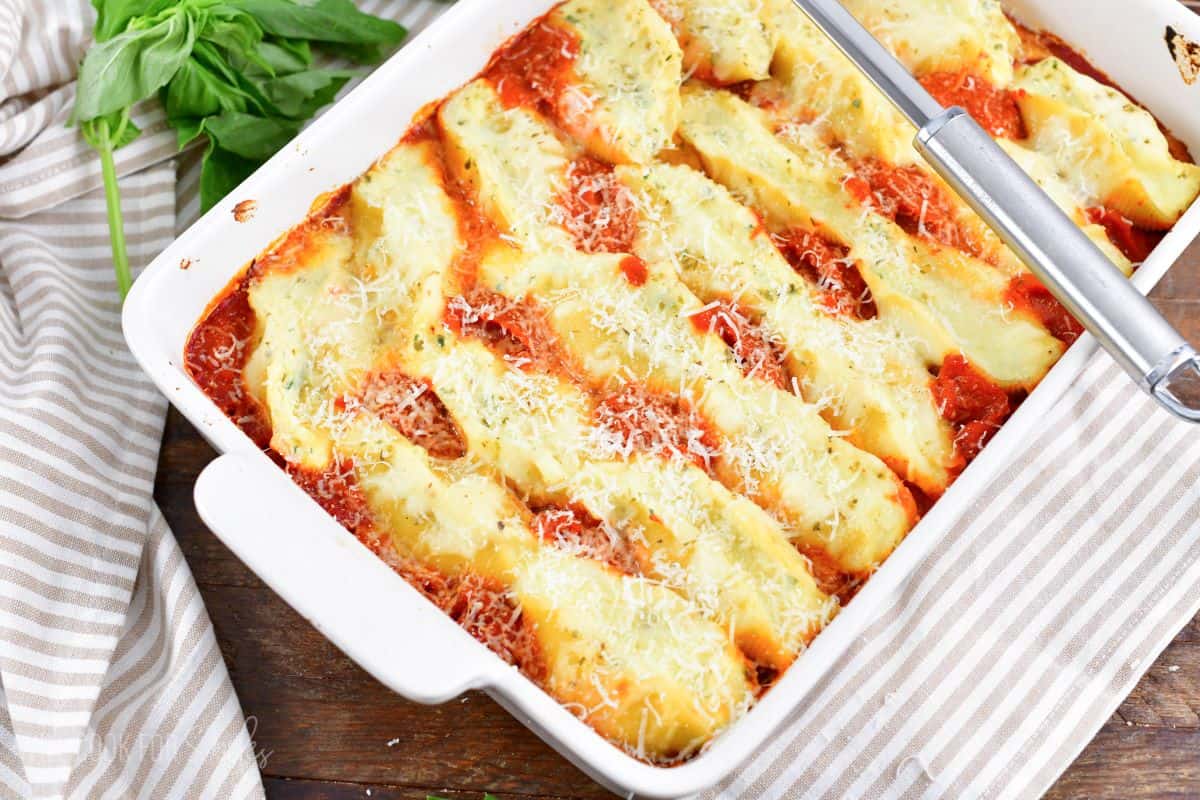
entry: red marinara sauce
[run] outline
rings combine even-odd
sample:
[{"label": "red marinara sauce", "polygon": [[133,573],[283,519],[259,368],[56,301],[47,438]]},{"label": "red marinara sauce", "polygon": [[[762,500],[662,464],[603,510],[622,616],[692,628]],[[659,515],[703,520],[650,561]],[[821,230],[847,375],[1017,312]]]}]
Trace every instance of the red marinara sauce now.
[{"label": "red marinara sauce", "polygon": [[514,665],[533,680],[539,681],[545,678],[548,669],[537,639],[534,625],[523,614],[513,595],[499,581],[471,573],[452,579],[447,593],[434,601],[468,633],[486,646],[508,663]]},{"label": "red marinara sauce", "polygon": [[861,203],[883,216],[894,221],[908,234],[980,257],[983,249],[975,236],[960,225],[950,196],[945,189],[919,168],[890,165],[878,159],[865,159],[855,164],[855,174],[843,182],[847,191]]},{"label": "red marinara sauce", "polygon": [[756,377],[785,390],[788,385],[788,376],[784,363],[783,348],[776,342],[771,340],[762,326],[753,322],[742,313],[737,305],[728,301],[721,301],[710,305],[690,316],[693,326],[699,331],[716,333],[730,348],[739,367],[747,377]]},{"label": "red marinara sauce", "polygon": [[357,401],[376,414],[412,442],[422,447],[434,457],[452,459],[466,455],[466,443],[462,433],[442,401],[428,381],[414,378],[397,369],[370,374]]},{"label": "red marinara sauce", "polygon": [[606,526],[584,509],[576,506],[551,505],[538,508],[535,512],[533,528],[542,539],[568,551],[605,563],[622,573],[630,575],[641,575],[641,567],[628,540],[616,531]]},{"label": "red marinara sauce", "polygon": [[1015,276],[1010,282],[1005,294],[1005,300],[1015,308],[1024,310],[1033,315],[1056,338],[1067,344],[1073,343],[1084,331],[1083,327],[1051,293],[1031,273]]},{"label": "red marinara sauce", "polygon": [[340,524],[365,543],[371,544],[374,528],[370,511],[365,497],[358,484],[352,460],[337,457],[323,470],[310,469],[289,462],[286,467],[289,476],[331,516]]},{"label": "red marinara sauce", "polygon": [[558,200],[562,213],[564,227],[571,233],[579,250],[589,253],[631,253],[638,230],[638,213],[632,192],[617,180],[612,166],[592,157],[585,156],[572,162],[566,172],[566,184]]},{"label": "red marinara sauce", "polygon": [[809,563],[810,571],[820,590],[825,594],[838,597],[843,607],[849,603],[865,581],[865,577],[853,575],[842,571],[835,560],[821,548],[797,544],[796,548]]},{"label": "red marinara sauce", "polygon": [[707,471],[718,452],[717,439],[706,420],[681,398],[656,393],[638,384],[632,383],[601,399],[594,412],[595,425],[611,435],[610,445],[624,453],[641,452],[668,458],[679,457]]},{"label": "red marinara sauce", "polygon": [[974,459],[1011,412],[1010,400],[1007,393],[969,363],[963,356],[955,354],[945,359],[932,386],[933,397],[942,416],[956,428],[955,447],[965,464]]},{"label": "red marinara sauce", "polygon": [[494,55],[483,75],[496,87],[502,103],[507,107],[526,105],[536,107],[544,103],[552,108],[569,79],[573,64],[579,53],[579,40],[573,33],[555,25],[544,18],[515,37]]},{"label": "red marinara sauce", "polygon": [[996,87],[986,80],[966,69],[953,72],[934,72],[921,77],[920,83],[943,106],[961,106],[986,130],[994,136],[1002,138],[1019,139],[1025,138],[1026,133],[1023,119],[1017,103],[1018,93]]},{"label": "red marinara sauce", "polygon": [[619,267],[622,273],[630,284],[635,287],[641,287],[647,282],[649,275],[648,269],[646,264],[642,259],[635,255],[629,255],[621,260]]},{"label": "red marinara sauce", "polygon": [[1093,207],[1086,210],[1089,221],[1101,225],[1105,230],[1108,238],[1133,264],[1139,264],[1145,260],[1165,235],[1165,231],[1152,231],[1137,227],[1133,222],[1116,210],[1104,207]]},{"label": "red marinara sauce", "polygon": [[544,312],[533,300],[514,300],[478,285],[465,293],[448,300],[444,314],[445,323],[456,333],[482,340],[499,353],[507,361],[523,369],[539,369],[573,379],[575,372]]},{"label": "red marinara sauce", "polygon": [[192,331],[185,346],[184,356],[185,368],[204,393],[260,447],[267,448],[271,437],[271,427],[265,411],[247,389],[244,379],[244,368],[250,353],[250,343],[256,327],[256,318],[249,301],[249,277],[243,277],[229,292],[219,299]]},{"label": "red marinara sauce", "polygon": [[811,230],[794,228],[772,236],[773,241],[783,256],[796,271],[819,287],[825,307],[832,313],[843,314],[862,320],[875,318],[878,312],[870,291],[856,264],[848,258],[849,248],[834,242]]}]

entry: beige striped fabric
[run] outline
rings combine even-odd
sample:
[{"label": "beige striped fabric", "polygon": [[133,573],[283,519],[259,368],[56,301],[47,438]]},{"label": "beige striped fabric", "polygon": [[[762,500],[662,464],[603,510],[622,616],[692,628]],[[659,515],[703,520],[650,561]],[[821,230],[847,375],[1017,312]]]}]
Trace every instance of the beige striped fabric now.
[{"label": "beige striped fabric", "polygon": [[[262,793],[244,724],[205,611],[181,553],[151,498],[165,403],[142,375],[122,342],[107,244],[104,199],[96,191],[17,220],[0,220],[0,267],[4,280],[0,319],[0,708],[0,795],[8,797],[186,796],[251,796]],[[122,180],[131,259],[143,264],[171,240],[174,214],[174,168],[168,161]],[[228,779],[237,794],[217,795],[204,789],[206,782]]]},{"label": "beige striped fabric", "polygon": [[[245,726],[206,613],[180,551],[151,498],[165,404],[141,373],[123,343],[96,158],[64,123],[74,96],[71,81],[92,21],[87,3],[0,1],[0,224],[0,638],[0,797],[251,797],[263,794]],[[173,144],[158,111],[148,107],[136,116],[149,134],[121,155],[122,173],[142,170],[122,180],[130,259],[143,265],[171,241],[175,214]]]},{"label": "beige striped fabric", "polygon": [[[97,156],[65,123],[74,99],[74,71],[88,43],[94,13],[86,0],[0,0],[0,798],[244,798],[264,795],[246,727],[208,617],[180,550],[151,498],[166,404],[129,355],[121,333]],[[154,102],[134,111],[143,137],[117,153],[129,256],[138,267],[150,261],[198,211],[196,157],[183,156],[184,178],[176,182],[175,138]],[[392,3],[376,0],[372,9],[419,29],[443,8],[434,2]]]},{"label": "beige striped fabric", "polygon": [[[62,128],[74,94],[70,81],[85,45],[92,14],[85,0],[0,0],[0,797],[237,798],[263,795],[244,722],[194,582],[151,497],[164,405],[133,363],[120,336],[97,163],[73,132]],[[1041,426],[1042,433],[933,552],[769,745],[708,798],[1036,798],[1066,768],[1200,603],[1200,436],[1141,397],[1105,358],[1097,354]],[[158,109],[149,104],[136,115],[144,137],[118,153],[131,258],[143,264],[198,215],[196,153],[178,157]],[[445,7],[431,0],[369,0],[361,6],[420,30]]]}]

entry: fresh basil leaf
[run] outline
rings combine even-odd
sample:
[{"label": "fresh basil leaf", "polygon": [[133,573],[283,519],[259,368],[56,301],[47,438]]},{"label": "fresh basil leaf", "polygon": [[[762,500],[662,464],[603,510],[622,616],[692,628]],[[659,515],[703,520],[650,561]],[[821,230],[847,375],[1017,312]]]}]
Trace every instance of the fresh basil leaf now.
[{"label": "fresh basil leaf", "polygon": [[227,0],[229,5],[251,13],[268,33],[283,37],[324,42],[337,42],[351,44],[373,44],[385,47],[398,45],[407,34],[403,26],[359,11],[350,0],[314,0],[302,3],[289,0]]},{"label": "fresh basil leaf", "polygon": [[302,121],[284,119],[276,117],[263,117],[237,112],[226,112],[219,115],[205,118],[204,129],[211,139],[215,139],[219,147],[241,157],[262,162],[268,159],[296,135],[302,127]]},{"label": "fresh basil leaf", "polygon": [[218,48],[206,41],[198,41],[195,46],[193,58],[205,67],[233,92],[240,94],[245,100],[245,106],[242,110],[266,116],[279,113],[246,74],[245,62],[230,63]]},{"label": "fresh basil leaf", "polygon": [[237,68],[226,59],[220,49],[205,40],[196,41],[192,57],[205,66],[225,83],[231,85],[238,85],[240,74]]},{"label": "fresh basil leaf", "polygon": [[90,48],[79,71],[74,119],[83,121],[117,111],[151,95],[168,83],[189,56],[195,42],[195,31],[192,17],[182,9],[148,28],[127,31]]},{"label": "fresh basil leaf", "polygon": [[123,31],[131,20],[137,17],[153,16],[172,5],[172,0],[92,0],[92,4],[98,13],[93,35],[95,42],[107,41]]},{"label": "fresh basil leaf", "polygon": [[218,146],[210,139],[209,145],[202,160],[200,182],[201,211],[207,211],[253,173],[259,162],[239,156]]},{"label": "fresh basil leaf", "polygon": [[[210,18],[198,34],[201,39],[223,49],[227,55],[244,57],[253,61],[258,59],[258,47],[263,37],[263,31],[251,15],[239,12],[234,12],[226,16]],[[263,61],[259,64],[271,70]]]},{"label": "fresh basil leaf", "polygon": [[280,46],[272,41],[265,40],[259,43],[254,53],[228,54],[228,63],[248,79],[255,79],[284,76],[308,69],[311,63],[311,51],[307,51],[304,59],[291,50]]},{"label": "fresh basil leaf", "polygon": [[176,117],[168,119],[169,125],[175,129],[177,137],[177,147],[182,150],[203,132],[205,118],[200,117]]},{"label": "fresh basil leaf", "polygon": [[359,64],[374,64],[382,61],[390,49],[380,44],[339,43],[331,42],[329,43],[321,43],[321,48],[330,54],[344,58]]},{"label": "fresh basil leaf", "polygon": [[[311,48],[307,40],[299,39],[276,38],[269,40],[265,40],[260,47],[260,52],[275,66],[277,73],[297,71],[311,66],[313,59]],[[295,64],[295,68],[288,67],[289,64]]]},{"label": "fresh basil leaf", "polygon": [[302,71],[279,77],[266,79],[258,82],[258,88],[283,116],[300,119],[310,118],[322,107],[332,102],[337,93],[348,80],[356,75],[355,71],[315,69]]},{"label": "fresh basil leaf", "polygon": [[236,87],[231,86],[196,59],[190,58],[179,69],[166,87],[163,99],[168,118],[185,117],[201,117],[216,114],[222,111],[245,111],[247,106],[247,95]]}]

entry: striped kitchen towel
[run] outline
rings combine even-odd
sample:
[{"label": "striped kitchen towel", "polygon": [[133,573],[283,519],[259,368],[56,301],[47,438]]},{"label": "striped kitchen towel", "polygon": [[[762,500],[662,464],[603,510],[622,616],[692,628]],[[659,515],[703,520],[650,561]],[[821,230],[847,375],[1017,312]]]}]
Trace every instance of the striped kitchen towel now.
[{"label": "striped kitchen towel", "polygon": [[[165,404],[135,366],[121,339],[96,158],[63,124],[73,97],[72,77],[92,21],[86,0],[0,0],[0,797],[250,797],[263,795],[246,730],[208,619],[182,555],[150,498]],[[768,746],[709,798],[1036,797],[1067,767],[1200,602],[1200,434],[1157,410],[1100,354],[1043,423],[1041,433],[935,550]],[[176,182],[173,138],[152,103],[135,115],[144,137],[118,153],[131,258],[144,264],[198,214],[196,158],[182,157]],[[368,0],[362,7],[420,29],[444,7],[430,0]]]},{"label": "striped kitchen towel", "polygon": [[[129,354],[121,332],[98,160],[66,122],[73,101],[75,69],[88,43],[94,14],[87,0],[0,0],[0,798],[239,798],[264,796],[246,726],[203,603],[180,550],[151,498],[166,404]],[[176,227],[176,141],[156,103],[145,103],[134,112],[143,136],[117,154],[129,255],[133,263],[144,266],[172,240]],[[404,3],[375,0],[367,6],[419,29],[443,8],[431,0]],[[179,207],[184,217],[195,216],[195,179]]]}]

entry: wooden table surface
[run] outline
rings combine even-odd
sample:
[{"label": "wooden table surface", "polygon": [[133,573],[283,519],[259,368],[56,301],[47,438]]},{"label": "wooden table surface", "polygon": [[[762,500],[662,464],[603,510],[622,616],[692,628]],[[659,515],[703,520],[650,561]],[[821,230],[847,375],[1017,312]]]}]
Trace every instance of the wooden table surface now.
[{"label": "wooden table surface", "polygon": [[[268,797],[292,800],[362,798],[370,788],[372,798],[421,798],[429,791],[450,798],[479,798],[484,789],[508,798],[590,798],[610,796],[536,738],[485,695],[474,692],[440,707],[427,707],[405,701],[368,676],[269,590],[204,527],[193,507],[192,488],[198,473],[215,454],[188,423],[172,408],[164,436],[155,495],[180,542],[208,608],[259,755]],[[1157,798],[1200,797],[1200,620],[1199,616],[1182,631],[1048,796],[1055,798]],[[1197,241],[1153,294],[1157,305],[1194,341],[1200,341],[1200,245]]]}]

